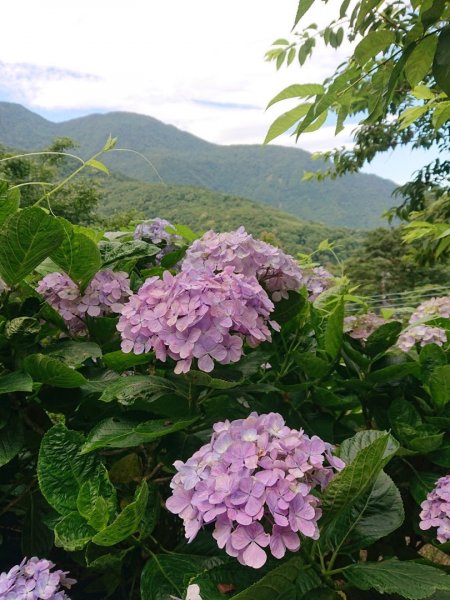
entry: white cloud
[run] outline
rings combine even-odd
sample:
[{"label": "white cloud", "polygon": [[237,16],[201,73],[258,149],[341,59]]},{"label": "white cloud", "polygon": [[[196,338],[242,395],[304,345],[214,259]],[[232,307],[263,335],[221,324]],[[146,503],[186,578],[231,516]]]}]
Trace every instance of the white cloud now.
[{"label": "white cloud", "polygon": [[[284,87],[292,83],[321,80],[343,57],[345,51],[319,50],[313,62],[301,68],[293,67],[276,72],[274,65],[264,61],[264,55],[276,37],[289,36],[296,8],[296,1],[252,0],[229,0],[225,4],[208,0],[172,0],[165,2],[150,0],[106,1],[16,0],[3,6],[3,22],[7,24],[0,39],[0,56],[7,67],[0,71],[0,86],[10,89],[9,96],[37,111],[86,110],[126,110],[151,115],[215,143],[261,143],[272,121],[286,108],[282,106],[263,112],[267,102]],[[328,148],[334,144],[328,130],[305,138],[301,145],[307,149]],[[307,21],[328,19],[319,6],[308,15]],[[256,108],[207,106],[197,100],[232,105],[249,105]],[[23,65],[28,65],[29,76],[24,72]],[[16,43],[19,30],[21,43]]]}]

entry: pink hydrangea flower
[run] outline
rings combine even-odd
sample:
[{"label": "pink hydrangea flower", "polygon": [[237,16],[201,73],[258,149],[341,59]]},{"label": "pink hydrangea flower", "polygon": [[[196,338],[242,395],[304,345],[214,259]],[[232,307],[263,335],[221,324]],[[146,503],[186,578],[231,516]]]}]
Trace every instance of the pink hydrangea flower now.
[{"label": "pink hydrangea flower", "polygon": [[66,577],[68,573],[60,570],[52,571],[55,566],[52,562],[45,559],[40,559],[33,557],[27,561],[25,558],[19,565],[14,566],[9,572],[2,572],[0,575],[0,598],[5,598],[5,600],[70,600],[62,588],[70,589],[72,585],[76,583],[76,580]]},{"label": "pink hydrangea flower", "polygon": [[321,515],[319,498],[311,493],[317,487],[324,489],[338,471],[346,465],[332,453],[334,447],[315,436],[311,438],[302,431],[289,428],[280,414],[274,413],[259,415],[253,412],[248,418],[216,423],[211,440],[185,462],[177,461],[173,464],[177,471],[171,482],[172,494],[166,502],[167,509],[183,518],[187,540],[192,541],[203,526],[214,522],[213,536],[219,547],[245,565],[258,569],[266,563],[268,550],[277,558],[282,558],[287,550],[296,551],[300,548],[301,536],[318,539],[319,533],[317,522]]},{"label": "pink hydrangea flower", "polygon": [[288,291],[297,290],[305,283],[302,271],[292,256],[286,254],[281,250],[265,242],[256,239],[245,231],[243,226],[235,231],[219,234],[213,231],[206,232],[203,237],[193,242],[187,252],[182,264],[182,271],[207,269],[215,272],[222,271],[227,267],[234,267],[235,272],[248,276],[255,277],[268,291],[275,302],[288,297]]},{"label": "pink hydrangea flower", "polygon": [[173,224],[166,220],[157,217],[153,219],[145,221],[137,225],[134,232],[134,238],[142,240],[162,247],[161,251],[156,256],[156,260],[158,264],[165,255],[176,250],[176,243],[182,239],[181,236],[167,232],[167,228],[173,228]]},{"label": "pink hydrangea flower", "polygon": [[447,475],[437,480],[435,488],[428,494],[426,499],[421,505],[422,510],[420,514],[420,523],[419,525],[422,530],[427,530],[431,528],[437,528],[437,538],[440,543],[445,543],[450,541],[450,475]]},{"label": "pink hydrangea flower", "polygon": [[360,340],[364,342],[367,341],[368,337],[382,325],[386,323],[386,320],[380,316],[372,312],[359,315],[353,315],[345,317],[344,322],[344,332],[348,333],[348,335],[354,339]]},{"label": "pink hydrangea flower", "polygon": [[441,346],[447,342],[447,338],[445,330],[441,328],[424,325],[416,325],[407,328],[399,337],[396,344],[398,348],[404,352],[408,352],[418,343],[421,347],[433,343],[439,346]]},{"label": "pink hydrangea flower", "polygon": [[332,286],[334,282],[334,276],[322,266],[315,267],[305,274],[305,283],[308,293],[308,301],[314,302],[321,294]]},{"label": "pink hydrangea flower", "polygon": [[50,273],[40,280],[36,289],[44,298],[62,317],[71,333],[81,335],[86,334],[85,316],[103,316],[115,313],[120,313],[125,302],[132,293],[129,284],[129,276],[123,272],[114,272],[110,270],[97,272],[82,295],[78,286],[65,273]]},{"label": "pink hydrangea flower", "polygon": [[450,296],[443,297],[438,297],[432,298],[420,304],[416,309],[409,320],[410,324],[420,322],[439,317],[444,318],[450,318]]},{"label": "pink hydrangea flower", "polygon": [[244,340],[252,347],[271,339],[270,327],[277,329],[277,324],[268,320],[274,306],[256,279],[235,273],[232,267],[226,267],[223,272],[215,273],[203,269],[198,272],[190,270],[173,275],[166,270],[162,279],[156,277],[148,278],[136,295],[132,296],[123,309],[118,325],[122,338],[122,351],[138,354],[154,350],[158,359],[164,361],[169,356],[177,361],[175,373],[189,372],[193,360],[197,359],[198,368],[208,373],[214,368],[214,361],[223,364],[235,363],[242,357]]}]

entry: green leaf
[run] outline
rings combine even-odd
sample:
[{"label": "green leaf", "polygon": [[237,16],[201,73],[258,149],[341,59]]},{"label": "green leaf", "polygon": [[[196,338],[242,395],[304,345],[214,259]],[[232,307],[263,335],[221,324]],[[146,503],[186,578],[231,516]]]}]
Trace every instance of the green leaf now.
[{"label": "green leaf", "polygon": [[392,321],[394,322],[389,322],[382,325],[369,336],[365,345],[365,352],[371,356],[375,356],[386,351],[395,344],[402,330],[402,324],[398,321]]},{"label": "green leaf", "polygon": [[418,367],[417,363],[407,362],[406,363],[394,364],[372,372],[368,375],[367,380],[371,383],[384,384],[401,379],[409,375],[416,375],[418,372]]},{"label": "green leaf", "polygon": [[22,392],[31,392],[33,388],[33,382],[31,377],[26,373],[16,371],[16,372],[9,373],[0,377],[0,394],[4,394],[21,391]]},{"label": "green leaf", "polygon": [[156,255],[161,249],[157,247],[141,240],[131,240],[133,241],[122,242],[100,242],[99,247],[103,262],[104,267],[109,266],[119,261],[125,260],[147,258]]},{"label": "green leaf", "polygon": [[358,31],[360,27],[363,23],[368,14],[375,9],[378,5],[382,3],[382,0],[362,0],[359,9],[355,25],[355,29]]},{"label": "green leaf", "polygon": [[180,430],[185,429],[195,422],[197,419],[179,420],[171,423],[166,420],[154,420],[143,422],[131,419],[115,417],[112,417],[102,421],[91,430],[82,449],[82,454],[88,453],[99,448],[109,447],[116,448],[122,448],[133,447],[156,440],[164,436]]},{"label": "green leaf", "polygon": [[89,166],[106,174],[109,175],[109,169],[101,162],[95,159],[91,159],[85,162],[85,166]]},{"label": "green leaf", "polygon": [[30,354],[24,361],[24,367],[27,372],[34,380],[54,387],[67,388],[74,388],[79,387],[88,382],[83,375],[55,358],[41,354]]},{"label": "green leaf", "polygon": [[[232,597],[235,600],[282,600],[285,598],[296,598],[296,588],[295,583],[298,576],[305,571],[305,566],[300,557],[295,556],[280,566],[272,570],[260,580],[242,592]],[[311,582],[316,581],[313,574]]]},{"label": "green leaf", "polygon": [[213,389],[230,389],[236,387],[242,383],[239,381],[229,381],[222,379],[212,377],[208,374],[204,372],[195,370],[190,370],[187,374],[181,375],[181,379],[193,385],[212,388]]},{"label": "green leaf", "polygon": [[312,123],[305,128],[302,127],[302,133],[306,133],[313,132],[319,129],[323,125],[327,118],[328,114],[328,110],[326,110],[319,114],[319,115]]},{"label": "green leaf", "polygon": [[55,545],[69,551],[82,550],[91,539],[95,533],[94,529],[90,527],[82,516],[76,512],[72,512],[65,516],[55,527]]},{"label": "green leaf", "polygon": [[85,481],[95,478],[98,472],[99,462],[94,455],[84,456],[79,453],[84,441],[83,436],[77,432],[69,430],[64,425],[55,425],[43,437],[39,453],[37,472],[41,492],[49,504],[58,512],[63,515],[77,511],[77,500],[81,487]]},{"label": "green leaf", "polygon": [[11,413],[7,423],[0,429],[0,468],[9,462],[18,454],[22,447],[24,442],[24,437],[22,423],[16,413]]},{"label": "green leaf", "polygon": [[427,457],[432,463],[446,468],[450,468],[450,439],[447,439],[444,443],[439,449],[439,451],[433,452],[428,454]]},{"label": "green leaf", "polygon": [[120,373],[133,367],[144,364],[148,364],[152,358],[152,354],[146,354],[136,355],[132,353],[125,353],[120,350],[108,353],[103,356],[103,360],[107,367],[112,369]]},{"label": "green leaf", "polygon": [[328,362],[316,356],[310,352],[307,352],[295,355],[295,360],[298,365],[305,371],[309,378],[319,379],[326,375],[330,367]]},{"label": "green leaf", "polygon": [[63,219],[59,219],[61,224],[64,228],[65,234],[63,241],[59,248],[50,254],[50,258],[73,280],[82,286],[86,285],[90,280],[100,269],[102,262],[99,249],[94,241],[85,235],[81,233],[74,232],[70,223]]},{"label": "green leaf", "polygon": [[[387,433],[372,431],[370,436],[356,434],[351,440],[347,440],[347,444],[342,446],[341,457],[347,465],[341,472],[337,474],[325,490],[323,497],[323,506],[324,514],[322,525],[337,519],[347,511],[349,507],[357,502],[373,484],[384,466],[396,452],[399,446],[398,442]],[[354,459],[348,464],[350,457],[363,443],[370,441],[370,443],[358,451]]]},{"label": "green leaf", "polygon": [[133,375],[132,376],[119,378],[114,380],[106,387],[101,396],[100,400],[107,403],[115,401],[124,406],[132,406],[138,402],[150,403],[158,398],[162,395],[174,391],[175,385],[166,379],[157,376]]},{"label": "green leaf", "polygon": [[98,531],[103,529],[108,523],[109,517],[115,514],[117,501],[116,491],[109,479],[108,474],[104,465],[99,465],[95,477],[87,480],[82,483],[77,498],[77,507],[78,511],[86,520],[91,527]]},{"label": "green leaf", "polygon": [[270,318],[280,324],[283,324],[298,316],[306,304],[305,298],[299,293],[291,290],[288,294],[288,298],[283,298],[279,301],[275,303],[275,309]]},{"label": "green leaf", "polygon": [[443,12],[446,5],[446,0],[433,0],[429,2],[421,2],[422,6],[420,12],[421,20],[423,24],[427,27],[431,25],[437,21],[441,16]]},{"label": "green leaf", "polygon": [[428,104],[423,106],[417,106],[408,108],[401,113],[399,117],[400,126],[398,130],[402,130],[408,127],[429,110],[432,107]]},{"label": "green leaf", "polygon": [[[450,118],[450,101],[446,101],[438,104],[433,112],[432,121],[433,126],[437,129],[441,128]],[[446,231],[447,235],[449,235]]]},{"label": "green leaf", "polygon": [[100,546],[112,546],[122,541],[137,531],[145,512],[148,499],[148,489],[147,482],[144,480],[136,491],[134,501],[127,505],[112,523],[94,536],[91,541]]},{"label": "green leaf", "polygon": [[350,530],[346,536],[350,542],[347,547],[350,551],[365,548],[399,528],[404,520],[404,511],[402,499],[399,490],[389,476],[381,472],[369,492],[354,505],[349,513]]},{"label": "green leaf", "polygon": [[141,600],[168,600],[172,594],[182,599],[183,594],[189,583],[189,580],[203,570],[201,560],[193,556],[170,554],[172,555],[154,555],[145,565],[141,575]]},{"label": "green leaf", "polygon": [[339,353],[342,344],[343,334],[344,306],[342,298],[328,318],[324,338],[324,348],[325,350],[331,358],[336,359]]},{"label": "green leaf", "polygon": [[442,409],[450,400],[450,365],[444,365],[446,366],[441,366],[434,369],[430,377],[429,384],[431,398],[438,409]]},{"label": "green leaf", "polygon": [[54,540],[53,531],[44,523],[45,519],[48,515],[49,509],[47,505],[39,492],[35,491],[28,495],[28,505],[23,523],[21,546],[22,552],[24,556],[48,556],[54,544]]},{"label": "green leaf", "polygon": [[412,88],[425,79],[431,68],[437,44],[437,36],[427,36],[419,42],[410,55],[405,65],[405,74],[408,81]]},{"label": "green leaf", "polygon": [[266,144],[287,131],[297,123],[301,117],[305,116],[309,110],[311,105],[310,103],[304,103],[284,113],[274,121],[270,127],[263,144]]},{"label": "green leaf", "polygon": [[297,27],[296,26],[302,18],[309,10],[314,3],[314,0],[299,0],[298,6],[296,14],[293,28]]},{"label": "green leaf", "polygon": [[432,69],[434,78],[441,89],[450,97],[450,28],[448,26],[440,32]]},{"label": "green leaf", "polygon": [[365,36],[361,42],[359,42],[355,49],[354,54],[355,59],[363,66],[368,60],[375,59],[377,54],[383,51],[395,42],[395,35],[394,31],[382,30],[372,31]]},{"label": "green leaf", "polygon": [[450,577],[445,572],[433,567],[410,561],[399,561],[395,559],[372,563],[368,562],[355,564],[343,571],[344,577],[358,589],[366,590],[373,589],[381,593],[396,594],[409,600],[419,600],[430,597],[435,592],[441,590],[450,591]]},{"label": "green leaf", "polygon": [[0,187],[0,226],[14,213],[19,209],[20,203],[20,193],[19,189],[8,190],[4,190]]},{"label": "green leaf", "polygon": [[300,98],[312,96],[324,93],[324,89],[323,85],[319,84],[294,84],[289,86],[284,89],[278,94],[273,98],[272,98],[267,106],[267,108],[278,102],[286,99],[295,98]]},{"label": "green leaf", "polygon": [[0,230],[0,274],[8,285],[14,285],[20,281],[29,274],[62,243],[64,236],[64,230],[56,218],[50,216],[43,210],[39,208],[27,208],[9,217]]},{"label": "green leaf", "polygon": [[423,100],[433,100],[435,96],[433,92],[430,88],[425,85],[417,85],[411,92],[411,93],[415,98]]},{"label": "green leaf", "polygon": [[45,350],[45,355],[61,360],[67,365],[74,368],[78,368],[82,366],[85,361],[89,359],[96,359],[102,356],[101,348],[96,344],[92,342],[62,341],[62,342],[48,346]]},{"label": "green leaf", "polygon": [[425,472],[418,472],[416,471],[413,476],[410,482],[410,492],[416,503],[420,505],[426,498],[427,494],[432,491],[432,489],[436,487],[436,483],[439,476],[437,473]]},{"label": "green leaf", "polygon": [[447,358],[445,353],[443,349],[435,344],[426,344],[420,351],[419,360],[426,380],[428,380],[432,373],[436,367],[443,366],[447,364]]}]

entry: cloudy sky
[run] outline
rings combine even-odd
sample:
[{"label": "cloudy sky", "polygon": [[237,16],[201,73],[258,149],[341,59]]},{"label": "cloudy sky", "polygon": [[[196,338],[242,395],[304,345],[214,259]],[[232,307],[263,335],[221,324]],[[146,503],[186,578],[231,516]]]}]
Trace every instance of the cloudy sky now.
[{"label": "cloudy sky", "polygon": [[[293,83],[320,82],[345,56],[346,50],[320,49],[308,64],[301,68],[296,65],[276,71],[273,63],[264,62],[264,54],[276,38],[289,36],[297,4],[296,0],[159,0],[76,0],[15,0],[2,5],[2,33],[0,37],[0,100],[17,102],[53,121],[59,121],[92,113],[122,110],[147,114],[215,143],[224,144],[262,143],[268,128],[277,115],[291,107],[281,104],[265,111],[268,101],[283,88]],[[401,182],[425,161],[422,154],[402,150],[382,156],[364,170]],[[302,137],[298,146],[311,152],[350,144],[353,126],[349,125],[336,139],[330,126]],[[323,21],[329,17],[328,8],[316,7],[304,21]],[[275,142],[293,146],[293,139],[286,135]]]}]

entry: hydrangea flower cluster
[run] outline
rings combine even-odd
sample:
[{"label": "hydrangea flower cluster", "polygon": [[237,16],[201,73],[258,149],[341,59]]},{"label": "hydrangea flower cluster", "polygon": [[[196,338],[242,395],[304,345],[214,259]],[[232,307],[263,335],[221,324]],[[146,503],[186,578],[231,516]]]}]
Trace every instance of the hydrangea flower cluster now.
[{"label": "hydrangea flower cluster", "polygon": [[278,324],[267,319],[275,307],[255,277],[246,277],[233,271],[233,267],[226,267],[223,272],[215,273],[207,270],[180,272],[176,276],[166,271],[161,279],[154,277],[148,278],[136,295],[132,296],[123,309],[117,328],[122,334],[122,351],[138,354],[154,350],[158,359],[164,361],[169,356],[177,361],[175,373],[188,372],[195,357],[198,361],[198,368],[208,373],[214,368],[214,359],[221,364],[237,362],[243,354],[243,339],[253,347],[264,341],[272,340],[269,325],[274,329],[278,329]]},{"label": "hydrangea flower cluster", "polygon": [[282,558],[287,550],[296,551],[300,548],[300,535],[314,539],[319,539],[318,519],[321,515],[320,500],[310,492],[318,486],[323,490],[337,472],[346,465],[332,453],[333,447],[316,436],[308,437],[303,431],[289,428],[280,414],[274,413],[260,415],[253,413],[246,419],[215,423],[212,439],[184,463],[180,460],[173,463],[177,471],[171,482],[172,495],[166,502],[167,509],[183,518],[186,538],[191,542],[204,524],[215,523],[213,535],[219,547],[245,565],[255,568],[263,566],[267,559],[266,548],[277,558]]},{"label": "hydrangea flower cluster", "polygon": [[447,342],[447,338],[445,330],[441,328],[424,325],[413,325],[415,326],[408,327],[399,337],[396,344],[398,348],[404,352],[409,352],[418,342],[421,347],[430,344],[434,344],[441,346]]},{"label": "hydrangea flower cluster", "polygon": [[86,315],[93,316],[101,316],[121,312],[124,304],[132,293],[129,284],[129,276],[124,272],[114,272],[110,270],[97,272],[87,287],[83,295],[76,283],[65,274],[56,272],[46,275],[38,284],[37,290],[54,309],[61,314],[70,332],[74,334],[86,334],[84,319]]},{"label": "hydrangea flower cluster", "polygon": [[69,600],[69,598],[61,588],[70,589],[72,585],[76,583],[76,580],[66,577],[67,573],[60,570],[50,571],[56,566],[51,561],[44,559],[40,559],[34,557],[28,560],[24,559],[20,564],[15,566],[8,572],[2,572],[0,575],[0,598],[7,600]]},{"label": "hydrangea flower cluster", "polygon": [[443,297],[435,297],[420,304],[413,313],[409,321],[411,324],[439,317],[444,318],[450,318],[450,296]]},{"label": "hydrangea flower cluster", "polygon": [[370,335],[382,325],[386,323],[386,320],[373,312],[363,314],[347,316],[344,320],[344,332],[348,333],[348,335],[354,339],[360,340],[364,342],[366,341]]},{"label": "hydrangea flower cluster", "polygon": [[322,266],[311,268],[311,272],[307,274],[305,283],[308,293],[308,299],[313,303],[318,297],[321,294],[332,286],[334,281],[334,276]]},{"label": "hydrangea flower cluster", "polygon": [[437,538],[440,543],[444,543],[450,541],[450,475],[446,475],[438,480],[434,489],[428,494],[426,500],[421,505],[422,510],[420,514],[420,529],[425,530],[435,527],[437,528]]},{"label": "hydrangea flower cluster", "polygon": [[167,254],[174,251],[176,247],[175,243],[182,239],[181,236],[167,232],[166,228],[173,228],[173,225],[169,221],[157,217],[153,219],[145,221],[137,225],[134,232],[134,238],[138,239],[157,245],[165,244],[164,245],[161,252],[156,255],[156,261],[160,262],[163,257]]},{"label": "hydrangea flower cluster", "polygon": [[70,332],[74,334],[80,334],[85,333],[85,326],[80,317],[78,308],[81,300],[81,292],[77,285],[66,274],[55,272],[46,275],[42,280],[40,280],[36,289],[44,298],[63,318]]},{"label": "hydrangea flower cluster", "polygon": [[198,271],[205,268],[217,272],[222,271],[227,267],[234,267],[235,272],[248,276],[255,276],[270,294],[275,302],[287,297],[290,290],[297,290],[305,283],[302,271],[292,256],[286,254],[280,249],[260,240],[255,239],[245,231],[243,226],[235,231],[219,234],[213,231],[206,232],[203,237],[195,241],[187,251],[182,264],[182,271]]}]

